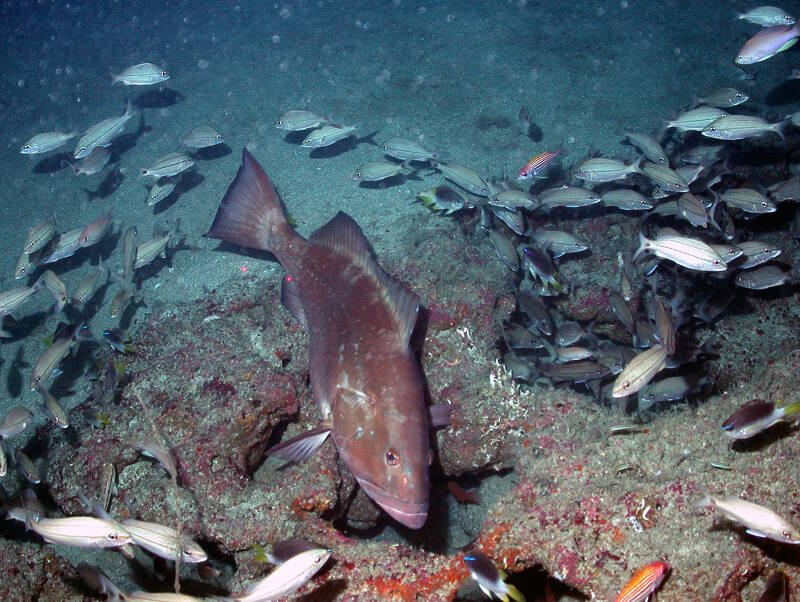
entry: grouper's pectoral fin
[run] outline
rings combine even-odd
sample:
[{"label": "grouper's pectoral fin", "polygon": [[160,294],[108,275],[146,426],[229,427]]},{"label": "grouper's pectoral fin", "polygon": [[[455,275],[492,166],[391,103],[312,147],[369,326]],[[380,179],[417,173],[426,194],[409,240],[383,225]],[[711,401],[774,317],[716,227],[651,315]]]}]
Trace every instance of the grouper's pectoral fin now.
[{"label": "grouper's pectoral fin", "polygon": [[328,424],[323,424],[282,442],[268,450],[267,454],[271,456],[276,456],[281,458],[292,464],[301,462],[309,458],[325,441],[330,433],[331,426]]},{"label": "grouper's pectoral fin", "polygon": [[454,406],[446,403],[432,405],[427,408],[428,412],[429,424],[431,428],[440,428],[450,426],[451,422],[451,417]]}]

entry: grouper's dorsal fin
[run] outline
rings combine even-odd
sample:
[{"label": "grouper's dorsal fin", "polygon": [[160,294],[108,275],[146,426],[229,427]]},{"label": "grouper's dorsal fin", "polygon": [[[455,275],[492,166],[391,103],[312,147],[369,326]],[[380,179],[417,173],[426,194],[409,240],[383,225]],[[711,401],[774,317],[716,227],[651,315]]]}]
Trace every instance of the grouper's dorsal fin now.
[{"label": "grouper's dorsal fin", "polygon": [[403,340],[407,344],[416,323],[420,301],[417,295],[409,291],[407,287],[385,272],[378,263],[371,245],[356,222],[348,215],[340,211],[334,218],[313,233],[309,239],[312,243],[321,245],[349,258],[366,274],[376,282],[397,322]]}]

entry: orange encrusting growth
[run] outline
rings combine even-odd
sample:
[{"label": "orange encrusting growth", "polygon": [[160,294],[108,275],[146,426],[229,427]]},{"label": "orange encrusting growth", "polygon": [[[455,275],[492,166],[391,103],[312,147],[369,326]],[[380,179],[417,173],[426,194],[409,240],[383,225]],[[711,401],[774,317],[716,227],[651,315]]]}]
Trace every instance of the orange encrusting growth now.
[{"label": "orange encrusting growth", "polygon": [[622,589],[616,598],[614,602],[644,602],[660,585],[670,568],[668,563],[661,561],[655,561],[637,571],[626,585]]}]

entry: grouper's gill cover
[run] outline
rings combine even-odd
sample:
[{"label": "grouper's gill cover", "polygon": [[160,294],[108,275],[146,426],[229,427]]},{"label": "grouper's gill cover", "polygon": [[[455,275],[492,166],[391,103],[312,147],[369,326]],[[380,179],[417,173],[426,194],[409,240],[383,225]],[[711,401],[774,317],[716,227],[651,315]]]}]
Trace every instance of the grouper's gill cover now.
[{"label": "grouper's gill cover", "polygon": [[294,300],[294,313],[301,315],[310,335],[310,380],[324,425],[280,446],[287,452],[284,457],[304,458],[324,441],[327,424],[342,458],[366,493],[396,520],[411,528],[420,528],[426,520],[429,496],[429,447],[428,422],[419,370],[408,344],[417,316],[419,299],[377,265],[373,250],[356,223],[341,212],[306,241],[289,226],[269,177],[248,151],[243,151],[243,163],[225,195],[207,237],[272,252],[287,272],[283,298]]}]

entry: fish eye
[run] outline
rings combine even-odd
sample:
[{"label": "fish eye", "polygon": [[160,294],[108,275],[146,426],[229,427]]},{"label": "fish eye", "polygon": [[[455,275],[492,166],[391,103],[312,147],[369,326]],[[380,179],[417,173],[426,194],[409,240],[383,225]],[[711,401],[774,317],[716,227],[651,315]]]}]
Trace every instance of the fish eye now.
[{"label": "fish eye", "polygon": [[768,254],[772,251],[771,250],[770,248],[764,248],[763,251],[763,253]]},{"label": "fish eye", "polygon": [[715,265],[715,266],[720,264],[720,261],[716,259],[713,260],[713,265]]},{"label": "fish eye", "polygon": [[110,532],[107,537],[108,537],[108,539],[112,541],[116,541],[118,538],[118,534],[114,532]]},{"label": "fish eye", "polygon": [[765,208],[768,206],[767,203],[762,201],[761,206]]},{"label": "fish eye", "polygon": [[623,388],[626,389],[628,389],[631,385],[632,384],[631,381],[625,381],[623,384]]},{"label": "fish eye", "polygon": [[400,456],[396,451],[390,448],[386,452],[385,457],[386,463],[391,466],[397,465],[400,461]]}]

